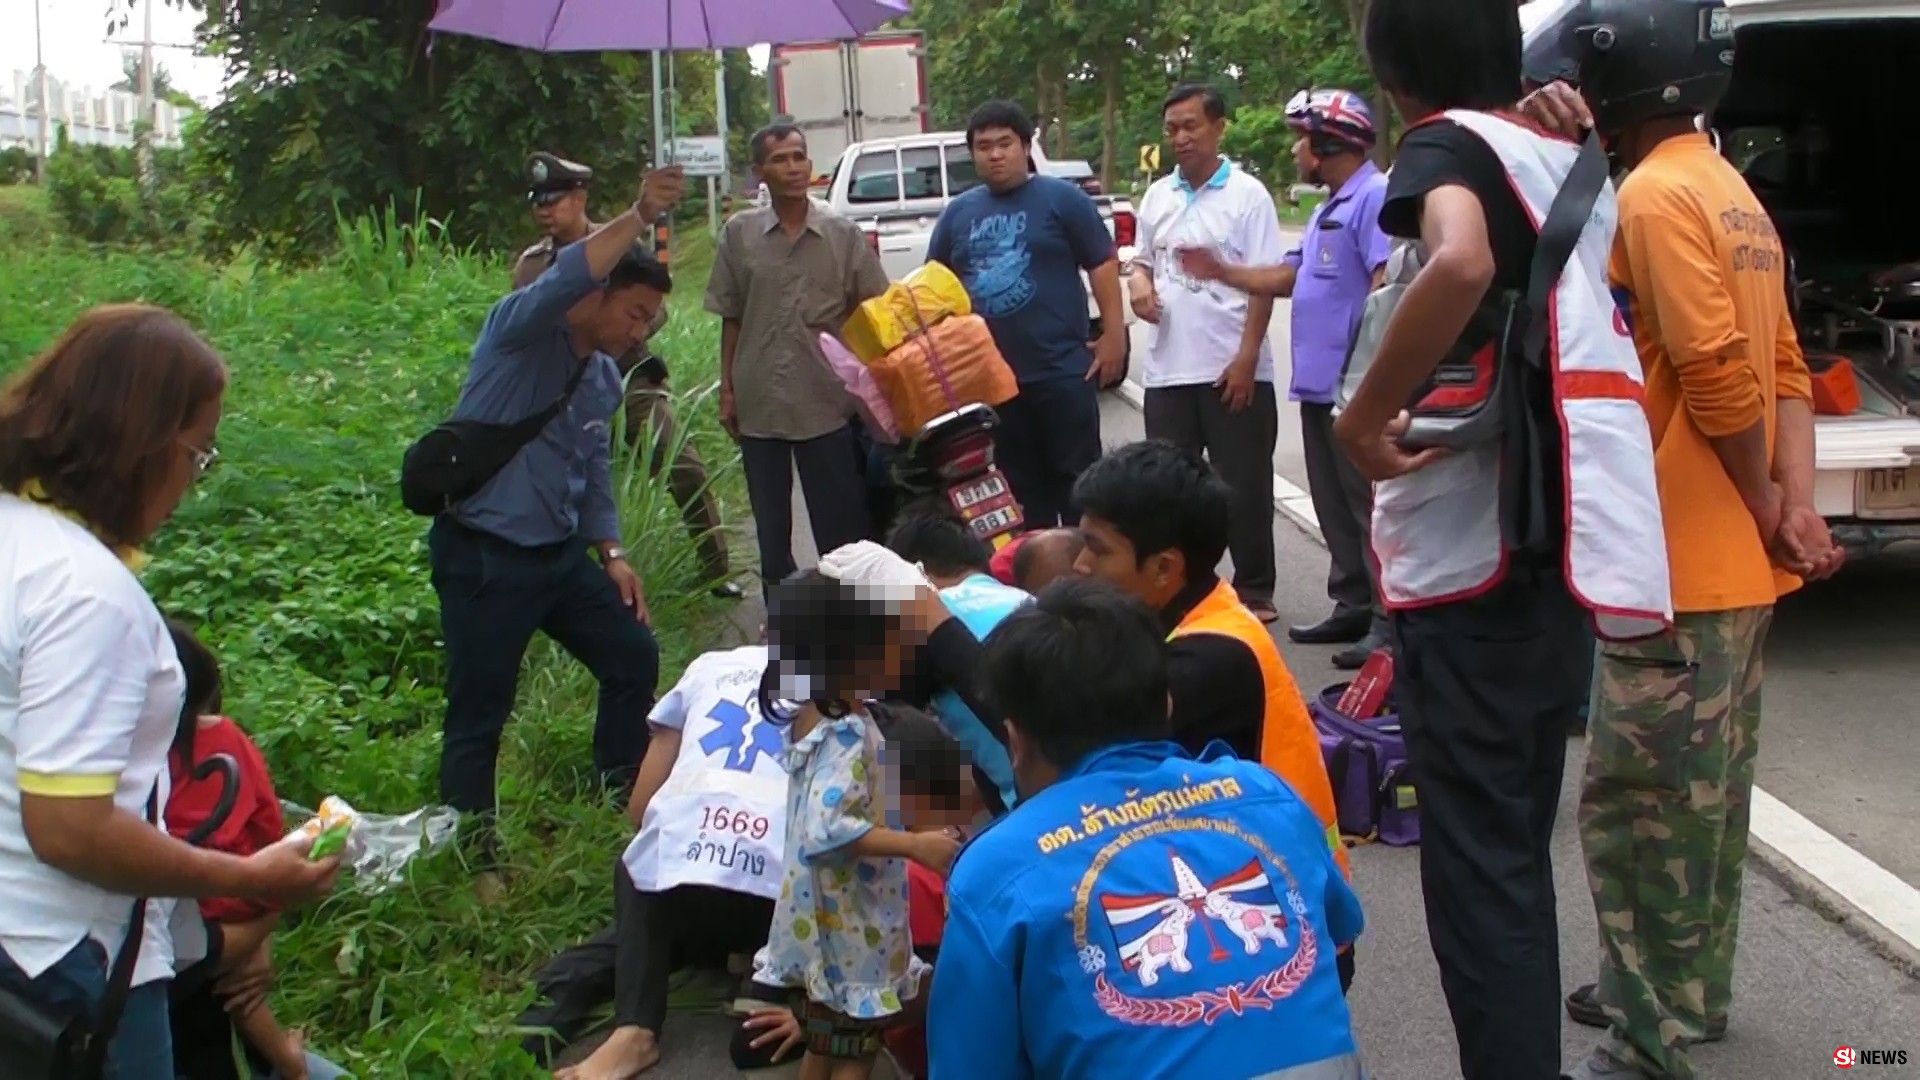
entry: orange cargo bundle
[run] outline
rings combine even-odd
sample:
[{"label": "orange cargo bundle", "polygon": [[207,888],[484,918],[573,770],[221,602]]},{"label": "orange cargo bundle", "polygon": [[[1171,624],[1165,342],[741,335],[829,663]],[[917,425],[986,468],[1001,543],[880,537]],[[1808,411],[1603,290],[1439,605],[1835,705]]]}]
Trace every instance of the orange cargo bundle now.
[{"label": "orange cargo bundle", "polygon": [[997,349],[985,320],[976,315],[946,317],[871,363],[868,368],[891,405],[901,436],[912,436],[939,415],[970,404],[1001,405],[1018,395],[1015,375]]}]

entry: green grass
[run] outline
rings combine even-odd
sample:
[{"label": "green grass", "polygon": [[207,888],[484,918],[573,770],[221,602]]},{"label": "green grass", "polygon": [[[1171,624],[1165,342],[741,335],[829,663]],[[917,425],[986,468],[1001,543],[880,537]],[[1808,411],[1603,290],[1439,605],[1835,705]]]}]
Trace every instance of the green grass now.
[{"label": "green grass", "polygon": [[[426,523],[399,505],[395,476],[402,448],[453,405],[474,331],[509,277],[506,261],[447,250],[434,235],[367,219],[343,226],[341,251],[314,269],[294,274],[244,260],[218,267],[173,254],[89,249],[56,234],[35,191],[0,189],[0,373],[22,366],[81,312],[98,303],[141,299],[182,313],[224,353],[234,373],[219,441],[223,458],[156,541],[146,582],[163,609],[197,623],[226,666],[228,710],[263,746],[282,795],[310,806],[335,793],[367,812],[402,813],[436,801],[443,670],[437,608],[427,574]],[[531,996],[527,977],[546,957],[596,930],[610,918],[612,861],[630,833],[616,808],[583,798],[595,690],[585,672],[542,639],[530,653],[502,759],[501,794],[512,886],[502,902],[482,907],[456,854],[447,850],[414,865],[403,884],[372,898],[345,889],[283,930],[274,951],[280,979],[275,1004],[285,1024],[306,1029],[312,1046],[364,1078],[538,1076],[509,1025]],[[698,582],[697,561],[666,489],[629,455],[615,466],[624,524],[643,571],[663,651],[663,690],[691,657],[719,640],[725,613]],[[745,506],[736,463],[704,392],[717,376],[717,324],[698,310],[711,244],[696,232],[683,236],[674,268],[683,284],[658,348],[671,361],[684,423],[707,460],[732,521]]]}]

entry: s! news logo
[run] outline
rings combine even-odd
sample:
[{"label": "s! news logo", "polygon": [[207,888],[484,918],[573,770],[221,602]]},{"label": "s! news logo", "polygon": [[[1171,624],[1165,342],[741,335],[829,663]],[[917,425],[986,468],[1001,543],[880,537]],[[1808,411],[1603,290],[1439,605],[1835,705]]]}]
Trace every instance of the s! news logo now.
[{"label": "s! news logo", "polygon": [[1884,1065],[1903,1066],[1907,1064],[1908,1058],[1905,1050],[1860,1049],[1849,1046],[1841,1046],[1834,1051],[1833,1062],[1837,1068],[1846,1069],[1859,1065]]}]

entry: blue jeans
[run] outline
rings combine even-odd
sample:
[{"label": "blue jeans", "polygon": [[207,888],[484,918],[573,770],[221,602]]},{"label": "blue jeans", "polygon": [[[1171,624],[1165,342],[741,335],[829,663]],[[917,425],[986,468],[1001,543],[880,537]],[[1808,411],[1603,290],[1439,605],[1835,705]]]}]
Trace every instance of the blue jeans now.
[{"label": "blue jeans", "polygon": [[[158,980],[134,988],[129,995],[109,1051],[107,1073],[110,1080],[174,1080],[167,980]],[[10,956],[0,949],[0,982],[53,1007],[80,1007],[92,1015],[104,994],[111,960],[104,949],[96,942],[88,938],[38,977],[29,980]]]}]

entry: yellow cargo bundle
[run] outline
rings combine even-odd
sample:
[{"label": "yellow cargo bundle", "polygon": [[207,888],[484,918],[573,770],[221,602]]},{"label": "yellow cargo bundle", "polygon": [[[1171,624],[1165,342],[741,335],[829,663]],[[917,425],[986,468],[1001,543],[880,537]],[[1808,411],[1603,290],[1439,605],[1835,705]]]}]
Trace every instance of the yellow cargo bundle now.
[{"label": "yellow cargo bundle", "polygon": [[941,262],[927,262],[890,286],[885,293],[861,303],[843,327],[842,339],[861,362],[871,364],[947,317],[970,315],[972,310],[966,291],[957,276]]}]

